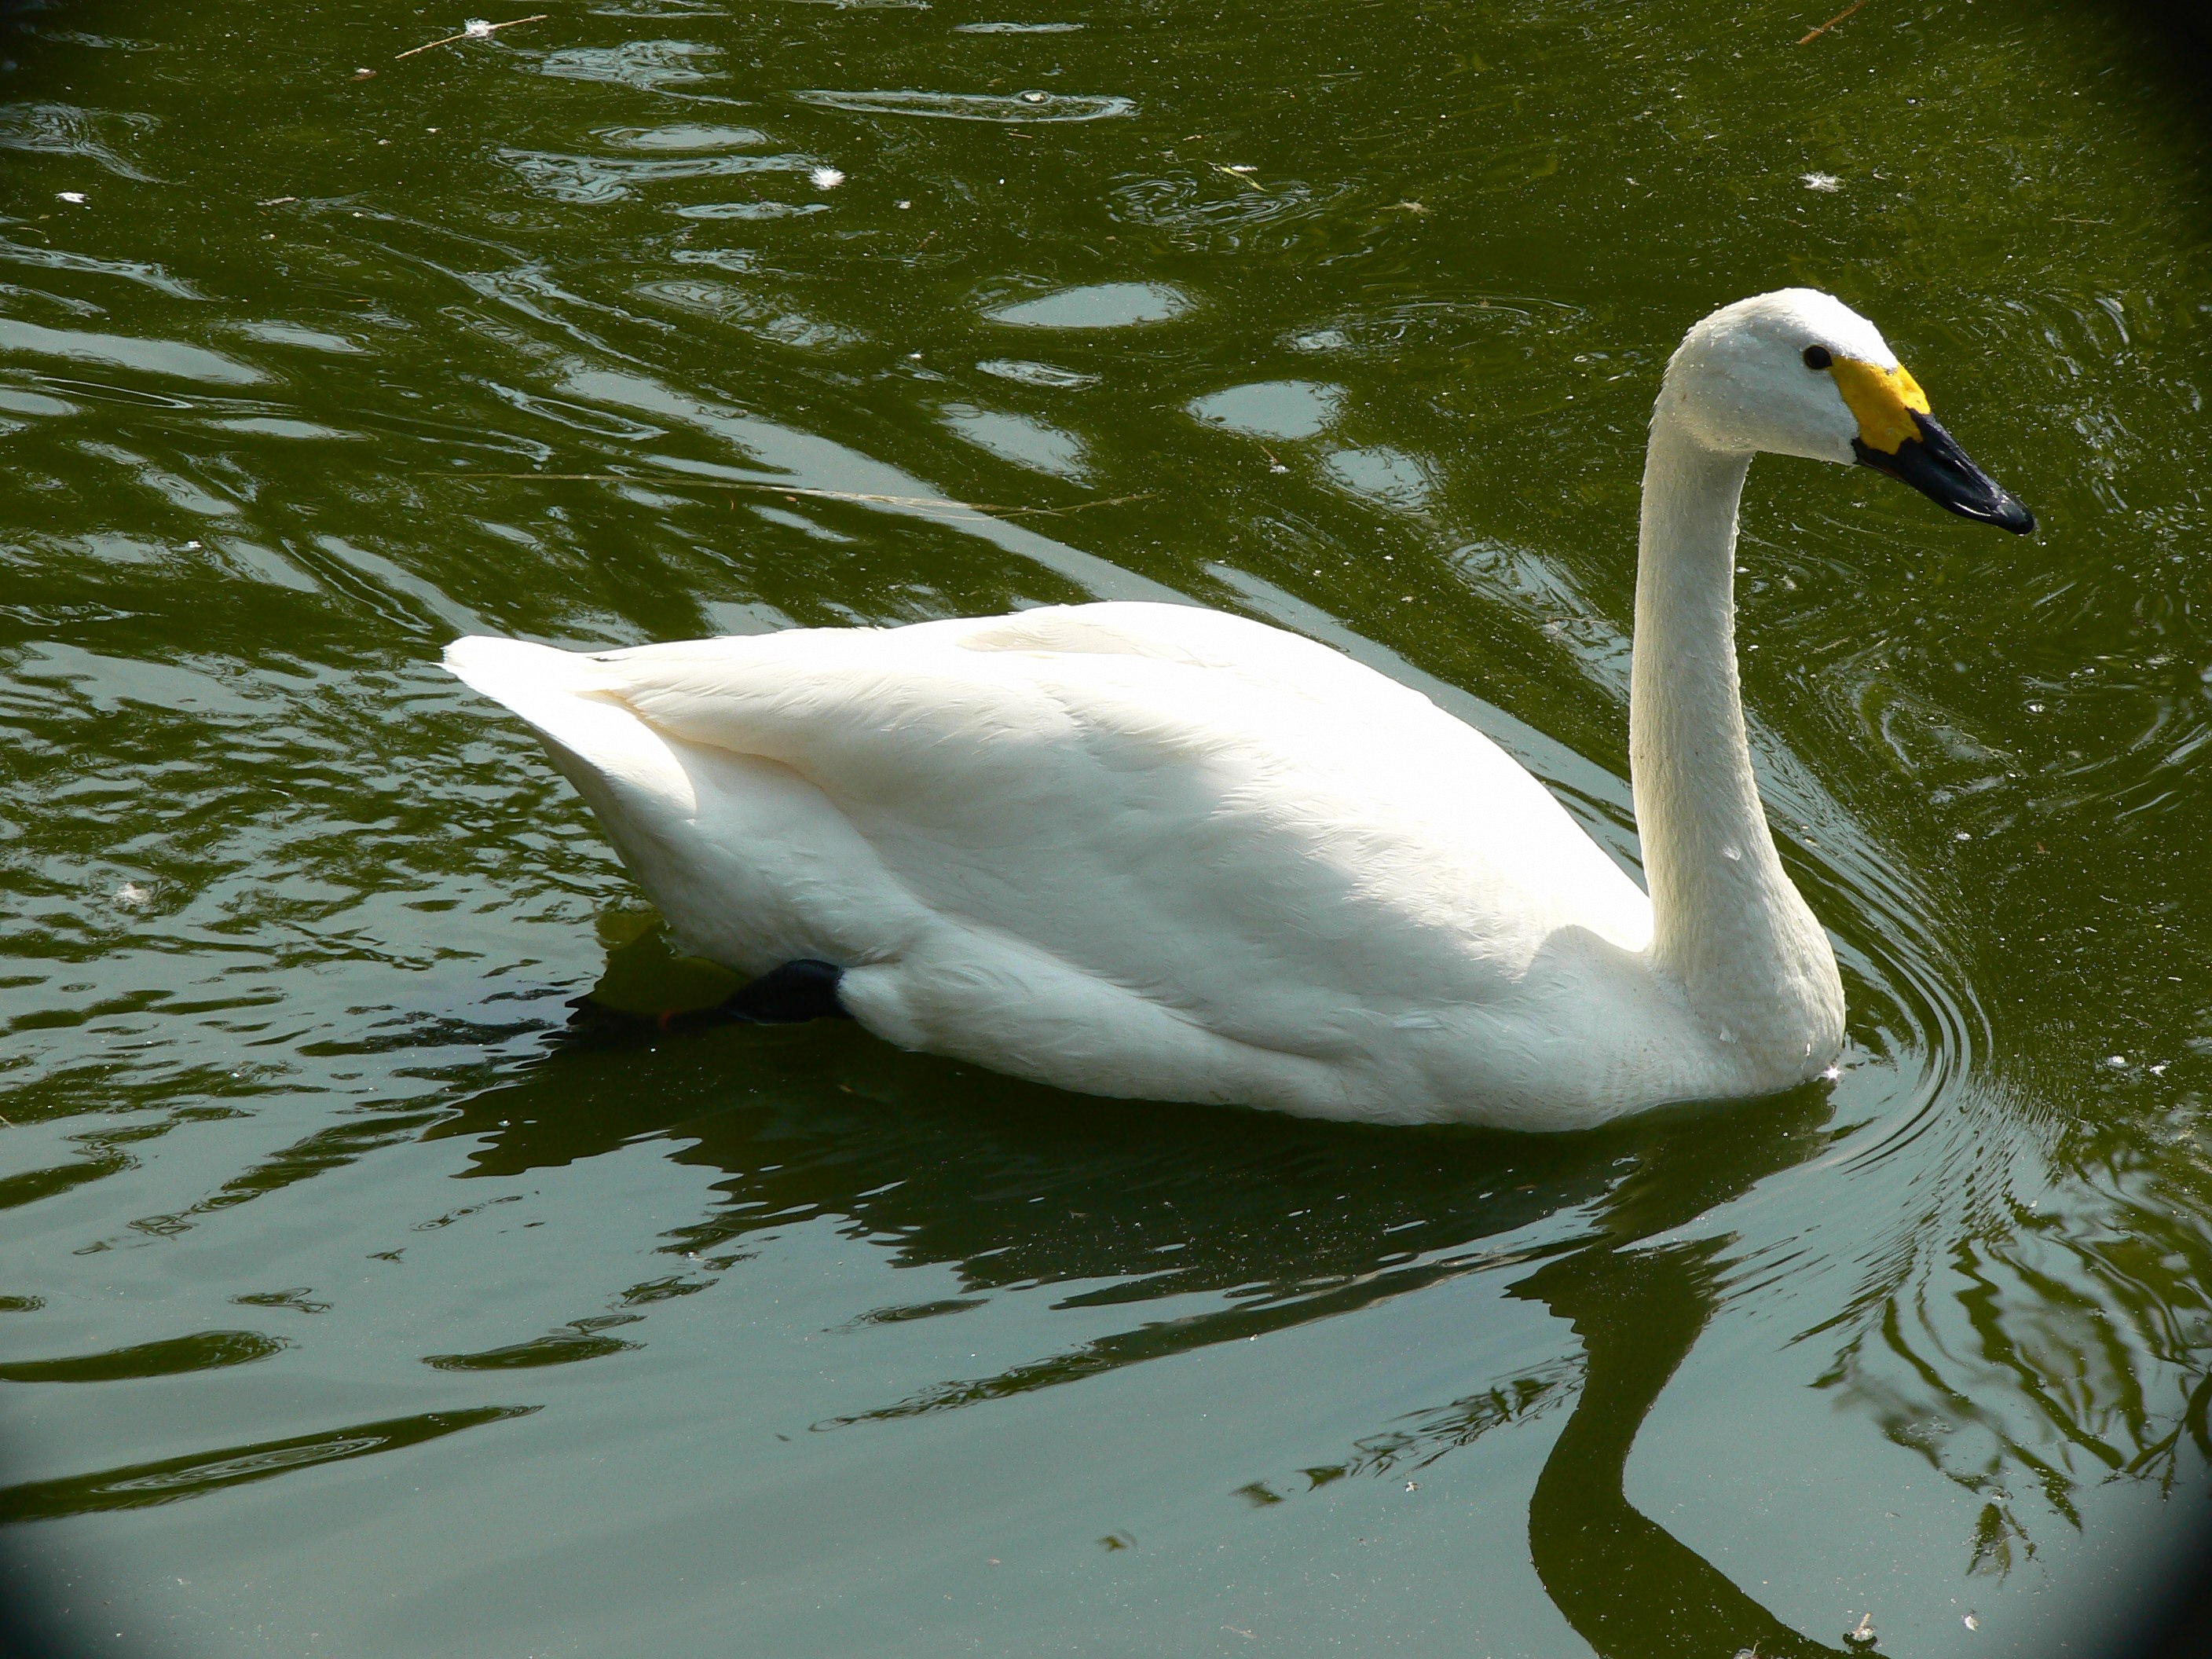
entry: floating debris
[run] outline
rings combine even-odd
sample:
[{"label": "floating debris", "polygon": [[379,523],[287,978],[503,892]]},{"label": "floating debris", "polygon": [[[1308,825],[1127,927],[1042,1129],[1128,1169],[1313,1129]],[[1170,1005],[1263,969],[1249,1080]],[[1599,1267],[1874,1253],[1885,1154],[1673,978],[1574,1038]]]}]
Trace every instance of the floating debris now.
[{"label": "floating debris", "polygon": [[1216,170],[1248,189],[1264,194],[1274,194],[1251,176],[1256,170],[1252,165],[1232,165],[1212,163]]},{"label": "floating debris", "polygon": [[[437,47],[465,40],[489,39],[497,31],[546,20],[549,14],[538,14],[497,23],[480,19],[467,20],[461,32],[408,50],[396,55],[395,62]],[[356,71],[356,76],[374,71]]]},{"label": "floating debris", "polygon": [[1818,171],[1802,174],[1802,182],[1805,188],[1819,192],[1830,193],[1839,191],[1842,187],[1842,180],[1835,175]]},{"label": "floating debris", "polygon": [[1875,1629],[1871,1612],[1862,1615],[1856,1626],[1844,1633],[1843,1639],[1846,1644],[1855,1649],[1866,1649],[1873,1647],[1879,1639]]},{"label": "floating debris", "polygon": [[1852,0],[1852,3],[1826,21],[1809,30],[1795,43],[1799,46],[1805,45],[1826,33],[1854,14],[1865,3],[1865,0]]},{"label": "floating debris", "polygon": [[140,908],[151,902],[152,896],[150,890],[133,881],[125,881],[112,895],[112,902],[118,907],[128,908]]},{"label": "floating debris", "polygon": [[1979,1627],[1978,1614],[1971,1612],[1963,1616],[1962,1623],[1968,1631],[1978,1631]]},{"label": "floating debris", "polygon": [[821,166],[811,169],[809,179],[815,188],[826,191],[836,188],[846,181],[846,173],[833,167]]},{"label": "floating debris", "polygon": [[85,204],[87,198],[85,192],[64,191],[57,192],[58,199],[66,203],[81,205]]}]

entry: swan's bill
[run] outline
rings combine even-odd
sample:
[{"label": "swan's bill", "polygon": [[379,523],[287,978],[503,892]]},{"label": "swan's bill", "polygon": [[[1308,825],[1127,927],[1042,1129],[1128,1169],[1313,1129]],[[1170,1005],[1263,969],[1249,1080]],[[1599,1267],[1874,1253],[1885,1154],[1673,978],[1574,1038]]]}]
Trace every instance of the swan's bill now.
[{"label": "swan's bill", "polygon": [[1864,445],[1884,453],[1894,454],[1903,443],[1917,436],[1913,416],[1929,413],[1930,406],[1922,389],[1901,364],[1886,368],[1861,359],[1838,354],[1826,365],[1859,428],[1858,438]]},{"label": "swan's bill", "polygon": [[1859,437],[1852,441],[1859,463],[1903,481],[1951,512],[2020,534],[2033,532],[2036,524],[2032,512],[1979,468],[1938,422],[1924,412],[1911,412],[1914,432],[1887,453]]},{"label": "swan's bill", "polygon": [[1859,428],[1851,445],[1859,463],[1904,481],[1954,514],[2024,535],[2036,527],[2033,514],[1976,465],[1933,416],[1926,395],[1901,364],[1885,368],[1857,357],[1823,352],[1820,362],[1808,351],[1807,365],[1827,368]]}]

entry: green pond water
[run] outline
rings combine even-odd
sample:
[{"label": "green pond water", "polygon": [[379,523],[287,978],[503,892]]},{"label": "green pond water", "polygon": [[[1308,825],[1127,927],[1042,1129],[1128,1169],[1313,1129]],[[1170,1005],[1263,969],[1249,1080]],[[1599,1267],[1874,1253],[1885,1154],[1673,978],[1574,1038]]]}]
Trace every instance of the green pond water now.
[{"label": "green pond water", "polygon": [[[85,3],[8,13],[0,91],[0,1545],[57,1627],[93,1652],[176,1655],[1823,1654],[1868,1614],[1891,1655],[2094,1654],[2205,1504],[2212,1363],[2212,888],[2201,854],[2212,777],[2203,129],[2103,9],[2048,0],[1876,0],[1808,42],[1832,7],[1042,1],[588,5],[401,58],[466,21],[437,8]],[[1504,742],[1632,866],[1625,702],[1640,438],[1666,353],[1715,304],[1792,281],[1828,287],[1880,323],[1962,443],[2042,517],[2030,542],[1966,524],[1873,473],[1765,459],[1747,496],[1740,630],[1756,750],[1784,860],[1838,940],[1852,1014],[1840,1077],[1792,1097],[1559,1139],[1377,1130],[1064,1096],[896,1051],[845,1025],[654,1036],[567,1022],[582,992],[644,1009],[719,992],[669,949],[579,802],[517,724],[433,665],[460,631],[598,644],[1171,593],[1307,631],[1425,690]]]}]

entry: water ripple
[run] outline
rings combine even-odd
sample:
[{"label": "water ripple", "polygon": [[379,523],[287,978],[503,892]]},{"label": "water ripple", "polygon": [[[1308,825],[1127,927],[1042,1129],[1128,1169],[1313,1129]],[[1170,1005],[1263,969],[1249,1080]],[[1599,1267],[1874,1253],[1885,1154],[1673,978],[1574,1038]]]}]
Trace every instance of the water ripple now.
[{"label": "water ripple", "polygon": [[1032,91],[1016,94],[960,94],[901,90],[863,91],[806,90],[790,94],[795,100],[850,113],[903,115],[926,118],[1006,124],[1083,122],[1133,115],[1138,107],[1134,100],[1117,95],[1078,95]]},{"label": "water ripple", "polygon": [[644,91],[654,91],[720,78],[720,73],[704,67],[721,55],[718,47],[673,40],[629,42],[613,48],[569,48],[550,52],[538,62],[538,73],[552,77],[617,84]]}]

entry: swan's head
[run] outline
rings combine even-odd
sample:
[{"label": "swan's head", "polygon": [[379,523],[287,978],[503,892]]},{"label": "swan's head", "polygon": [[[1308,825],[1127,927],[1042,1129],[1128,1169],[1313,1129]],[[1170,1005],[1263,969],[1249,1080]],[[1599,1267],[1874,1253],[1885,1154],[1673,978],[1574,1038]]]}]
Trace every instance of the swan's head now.
[{"label": "swan's head", "polygon": [[1953,513],[2023,534],[2035,528],[2033,514],[1972,462],[1929,414],[1927,398],[1872,324],[1831,295],[1811,289],[1786,289],[1740,301],[1711,313],[1691,330],[1668,365],[1660,403],[1708,447],[1729,453],[1773,453],[1871,467],[1909,483]]}]

